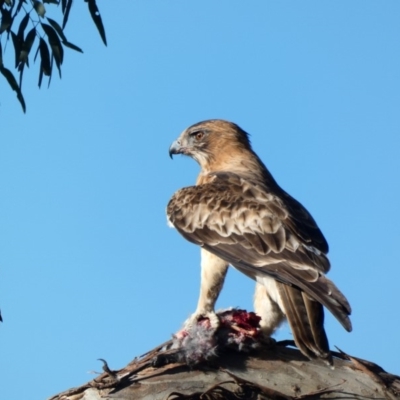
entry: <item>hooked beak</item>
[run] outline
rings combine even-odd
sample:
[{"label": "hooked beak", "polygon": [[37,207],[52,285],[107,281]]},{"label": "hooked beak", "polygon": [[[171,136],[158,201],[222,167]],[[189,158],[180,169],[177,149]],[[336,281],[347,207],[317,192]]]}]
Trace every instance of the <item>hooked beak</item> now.
[{"label": "hooked beak", "polygon": [[169,155],[172,160],[174,154],[182,154],[183,150],[183,148],[180,141],[177,138],[171,145],[169,149]]}]

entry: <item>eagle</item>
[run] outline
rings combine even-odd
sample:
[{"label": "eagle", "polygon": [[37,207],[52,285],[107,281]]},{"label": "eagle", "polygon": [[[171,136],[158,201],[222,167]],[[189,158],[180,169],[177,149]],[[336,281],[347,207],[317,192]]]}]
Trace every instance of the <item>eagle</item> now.
[{"label": "eagle", "polygon": [[287,320],[297,347],[308,358],[320,358],[332,364],[328,341],[324,326],[324,306],[332,313],[347,331],[351,331],[352,327],[349,317],[351,308],[346,298],[331,280],[324,275],[330,270],[327,242],[312,216],[303,206],[280,187],[259,157],[252,149],[248,134],[236,124],[224,120],[215,119],[199,122],[185,129],[169,148],[170,158],[177,153],[192,157],[202,167],[195,186],[181,188],[172,197],[167,206],[167,217],[169,222],[185,239],[201,247],[201,285],[197,309],[185,323],[186,328],[192,326],[201,318],[208,318],[213,327],[217,327],[219,322],[215,309],[215,304],[223,285],[229,264],[255,281],[254,310],[261,317],[260,328],[265,338],[269,338],[283,321]]}]

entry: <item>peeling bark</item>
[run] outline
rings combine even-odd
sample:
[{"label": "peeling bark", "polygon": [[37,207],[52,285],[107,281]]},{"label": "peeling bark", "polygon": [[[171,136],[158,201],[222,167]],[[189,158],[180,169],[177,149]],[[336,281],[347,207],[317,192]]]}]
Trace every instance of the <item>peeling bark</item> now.
[{"label": "peeling bark", "polygon": [[292,400],[329,398],[333,399],[400,399],[400,377],[387,373],[374,363],[351,356],[341,351],[333,352],[334,362],[334,370],[319,360],[308,360],[298,350],[287,347],[294,344],[290,341],[279,342],[268,348],[254,350],[248,353],[227,349],[219,353],[218,357],[211,361],[193,366],[189,366],[179,360],[178,350],[170,348],[173,341],[169,341],[134,360],[125,367],[116,371],[112,370],[104,362],[104,373],[84,385],[53,396],[50,400],[98,400],[106,398],[117,400],[151,399],[186,400],[253,399]]}]

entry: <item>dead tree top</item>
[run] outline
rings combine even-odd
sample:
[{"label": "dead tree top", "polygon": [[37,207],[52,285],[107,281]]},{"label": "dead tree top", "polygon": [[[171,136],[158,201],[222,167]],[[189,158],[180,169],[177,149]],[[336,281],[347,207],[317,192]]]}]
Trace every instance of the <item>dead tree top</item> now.
[{"label": "dead tree top", "polygon": [[[125,367],[119,370],[114,370],[102,359],[104,373],[86,384],[53,396],[50,400],[98,400],[102,399],[129,400],[139,399],[154,400],[190,400],[255,399],[292,400],[327,398],[344,399],[400,399],[400,377],[388,373],[374,363],[348,355],[342,351],[332,352],[334,368],[329,366],[320,359],[308,360],[295,348],[293,341],[272,342],[268,345],[259,341],[255,332],[251,325],[255,321],[251,312],[247,314],[245,323],[229,325],[222,324],[222,328],[212,334],[202,328],[197,328],[188,335],[184,332],[177,335],[171,340],[136,358]],[[229,318],[239,310],[232,310]],[[243,321],[243,314],[238,316]]]}]

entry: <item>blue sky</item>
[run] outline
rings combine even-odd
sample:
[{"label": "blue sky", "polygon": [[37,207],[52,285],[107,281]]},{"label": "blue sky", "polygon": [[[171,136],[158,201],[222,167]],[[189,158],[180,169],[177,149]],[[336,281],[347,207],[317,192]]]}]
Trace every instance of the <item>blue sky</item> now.
[{"label": "blue sky", "polygon": [[[62,81],[54,75],[50,89],[37,90],[38,65],[31,60],[31,70],[25,73],[24,92],[28,110],[25,116],[4,79],[0,79],[0,305],[5,322],[0,326],[0,397],[12,400],[19,398],[41,399],[94,378],[88,371],[101,369],[100,356],[115,370],[169,338],[195,308],[199,287],[199,250],[166,225],[165,207],[173,192],[182,187],[193,184],[199,169],[193,160],[177,157],[170,161],[167,148],[184,128],[203,119],[222,118],[236,122],[251,134],[253,146],[283,188],[309,208],[330,243],[331,277],[348,298],[353,308],[353,332],[348,334],[330,314],[325,319],[330,343],[353,355],[376,362],[390,372],[400,374],[398,337],[400,333],[399,305],[400,165],[400,3],[396,1],[261,1],[144,2],[130,1],[110,2],[98,0],[110,45],[104,48],[83,1],[74,3],[66,33],[69,40],[83,48],[85,55],[66,50]],[[254,283],[231,269],[217,307],[237,306],[251,310]],[[286,325],[276,334],[278,339],[292,338]],[[10,66],[13,53],[9,43],[6,54]]]}]

